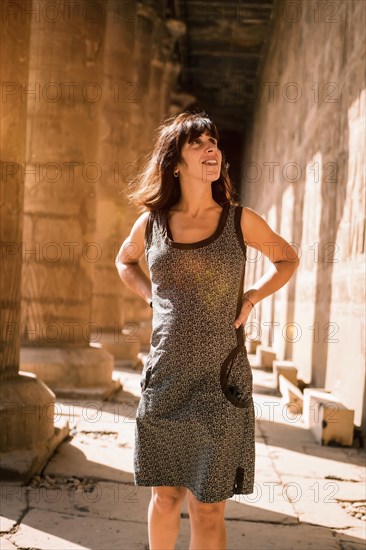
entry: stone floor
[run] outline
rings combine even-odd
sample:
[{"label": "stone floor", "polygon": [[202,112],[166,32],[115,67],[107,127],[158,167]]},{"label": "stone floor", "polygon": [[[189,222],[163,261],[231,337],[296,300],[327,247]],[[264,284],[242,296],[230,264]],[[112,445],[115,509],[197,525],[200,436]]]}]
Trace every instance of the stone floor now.
[{"label": "stone floor", "polygon": [[[133,453],[134,415],[138,403],[140,373],[117,364],[114,376],[122,381],[123,391],[111,402],[71,400],[57,400],[57,414],[67,416],[71,427],[70,438],[61,444],[39,477],[34,477],[28,484],[6,483],[1,484],[1,549],[64,550],[79,549],[112,550],[149,549],[147,530],[147,509],[150,497],[150,488],[133,486]],[[274,387],[273,375],[254,366],[254,356],[249,356],[253,367],[254,397],[256,408],[256,475],[255,492],[251,495],[232,497],[226,504],[227,550],[350,549],[365,548],[365,498],[365,449],[324,447],[317,444],[300,419],[289,418]],[[189,549],[190,524],[185,501],[182,510],[180,532],[175,549]]]}]

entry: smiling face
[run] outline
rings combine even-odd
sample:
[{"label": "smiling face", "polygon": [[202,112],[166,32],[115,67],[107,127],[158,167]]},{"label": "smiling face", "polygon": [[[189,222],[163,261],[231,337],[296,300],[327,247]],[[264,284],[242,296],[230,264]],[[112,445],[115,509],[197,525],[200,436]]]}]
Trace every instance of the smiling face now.
[{"label": "smiling face", "polygon": [[193,138],[191,142],[187,141],[184,144],[181,151],[182,162],[177,165],[180,179],[186,179],[190,181],[195,180],[206,183],[210,183],[219,179],[221,170],[222,154],[218,147],[217,139],[211,136],[207,131],[196,138]]}]

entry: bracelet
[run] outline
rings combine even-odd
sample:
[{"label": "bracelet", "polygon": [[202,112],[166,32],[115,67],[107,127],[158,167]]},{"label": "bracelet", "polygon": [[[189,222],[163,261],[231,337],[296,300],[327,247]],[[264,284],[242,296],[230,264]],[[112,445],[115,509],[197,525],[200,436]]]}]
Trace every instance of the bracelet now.
[{"label": "bracelet", "polygon": [[252,306],[252,308],[254,308],[254,304],[253,303],[250,299],[246,298],[243,298],[243,302],[245,300],[250,302]]}]

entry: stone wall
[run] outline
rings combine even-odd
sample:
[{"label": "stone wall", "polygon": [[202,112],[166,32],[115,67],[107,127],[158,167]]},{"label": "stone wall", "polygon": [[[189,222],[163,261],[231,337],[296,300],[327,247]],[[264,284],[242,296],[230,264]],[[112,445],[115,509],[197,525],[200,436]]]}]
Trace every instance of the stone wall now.
[{"label": "stone wall", "polygon": [[[281,1],[277,4],[273,31],[268,43],[258,87],[249,101],[253,101],[253,115],[251,127],[247,134],[242,169],[242,202],[261,214],[275,231],[299,248],[302,262],[293,279],[281,290],[265,300],[257,307],[260,333],[265,344],[272,344],[280,358],[293,359],[302,378],[313,386],[324,387],[332,391],[350,408],[355,409],[355,424],[366,426],[362,411],[365,400],[364,360],[365,330],[364,310],[365,194],[365,109],[364,40],[365,2],[356,0],[325,3],[300,0],[294,2]],[[255,251],[251,248],[245,288],[258,279],[269,264],[267,258],[255,259]],[[277,321],[273,333],[263,325]]]}]

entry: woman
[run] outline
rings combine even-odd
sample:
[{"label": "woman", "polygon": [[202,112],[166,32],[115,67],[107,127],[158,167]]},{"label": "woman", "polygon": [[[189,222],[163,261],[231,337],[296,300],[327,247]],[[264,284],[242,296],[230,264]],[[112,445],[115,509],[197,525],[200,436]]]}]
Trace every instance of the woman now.
[{"label": "woman", "polygon": [[[134,467],[136,485],[151,486],[152,493],[148,511],[148,525],[150,550],[173,549],[179,532],[181,505],[187,494],[191,529],[190,549],[226,549],[224,514],[226,499],[236,494],[253,494],[255,451],[254,425],[255,419],[252,392],[252,374],[245,347],[244,326],[255,304],[283,286],[296,270],[299,260],[293,248],[269,227],[260,215],[236,202],[223,154],[219,149],[217,128],[205,112],[187,111],[170,118],[158,129],[153,150],[136,188],[129,196],[135,205],[146,210],[137,219],[116,258],[118,272],[123,282],[153,307],[153,314],[150,350],[141,377],[142,392],[136,415]],[[247,246],[253,246],[265,254],[274,264],[259,281],[243,294],[243,287]],[[145,275],[138,263],[145,252],[151,278]]]}]

